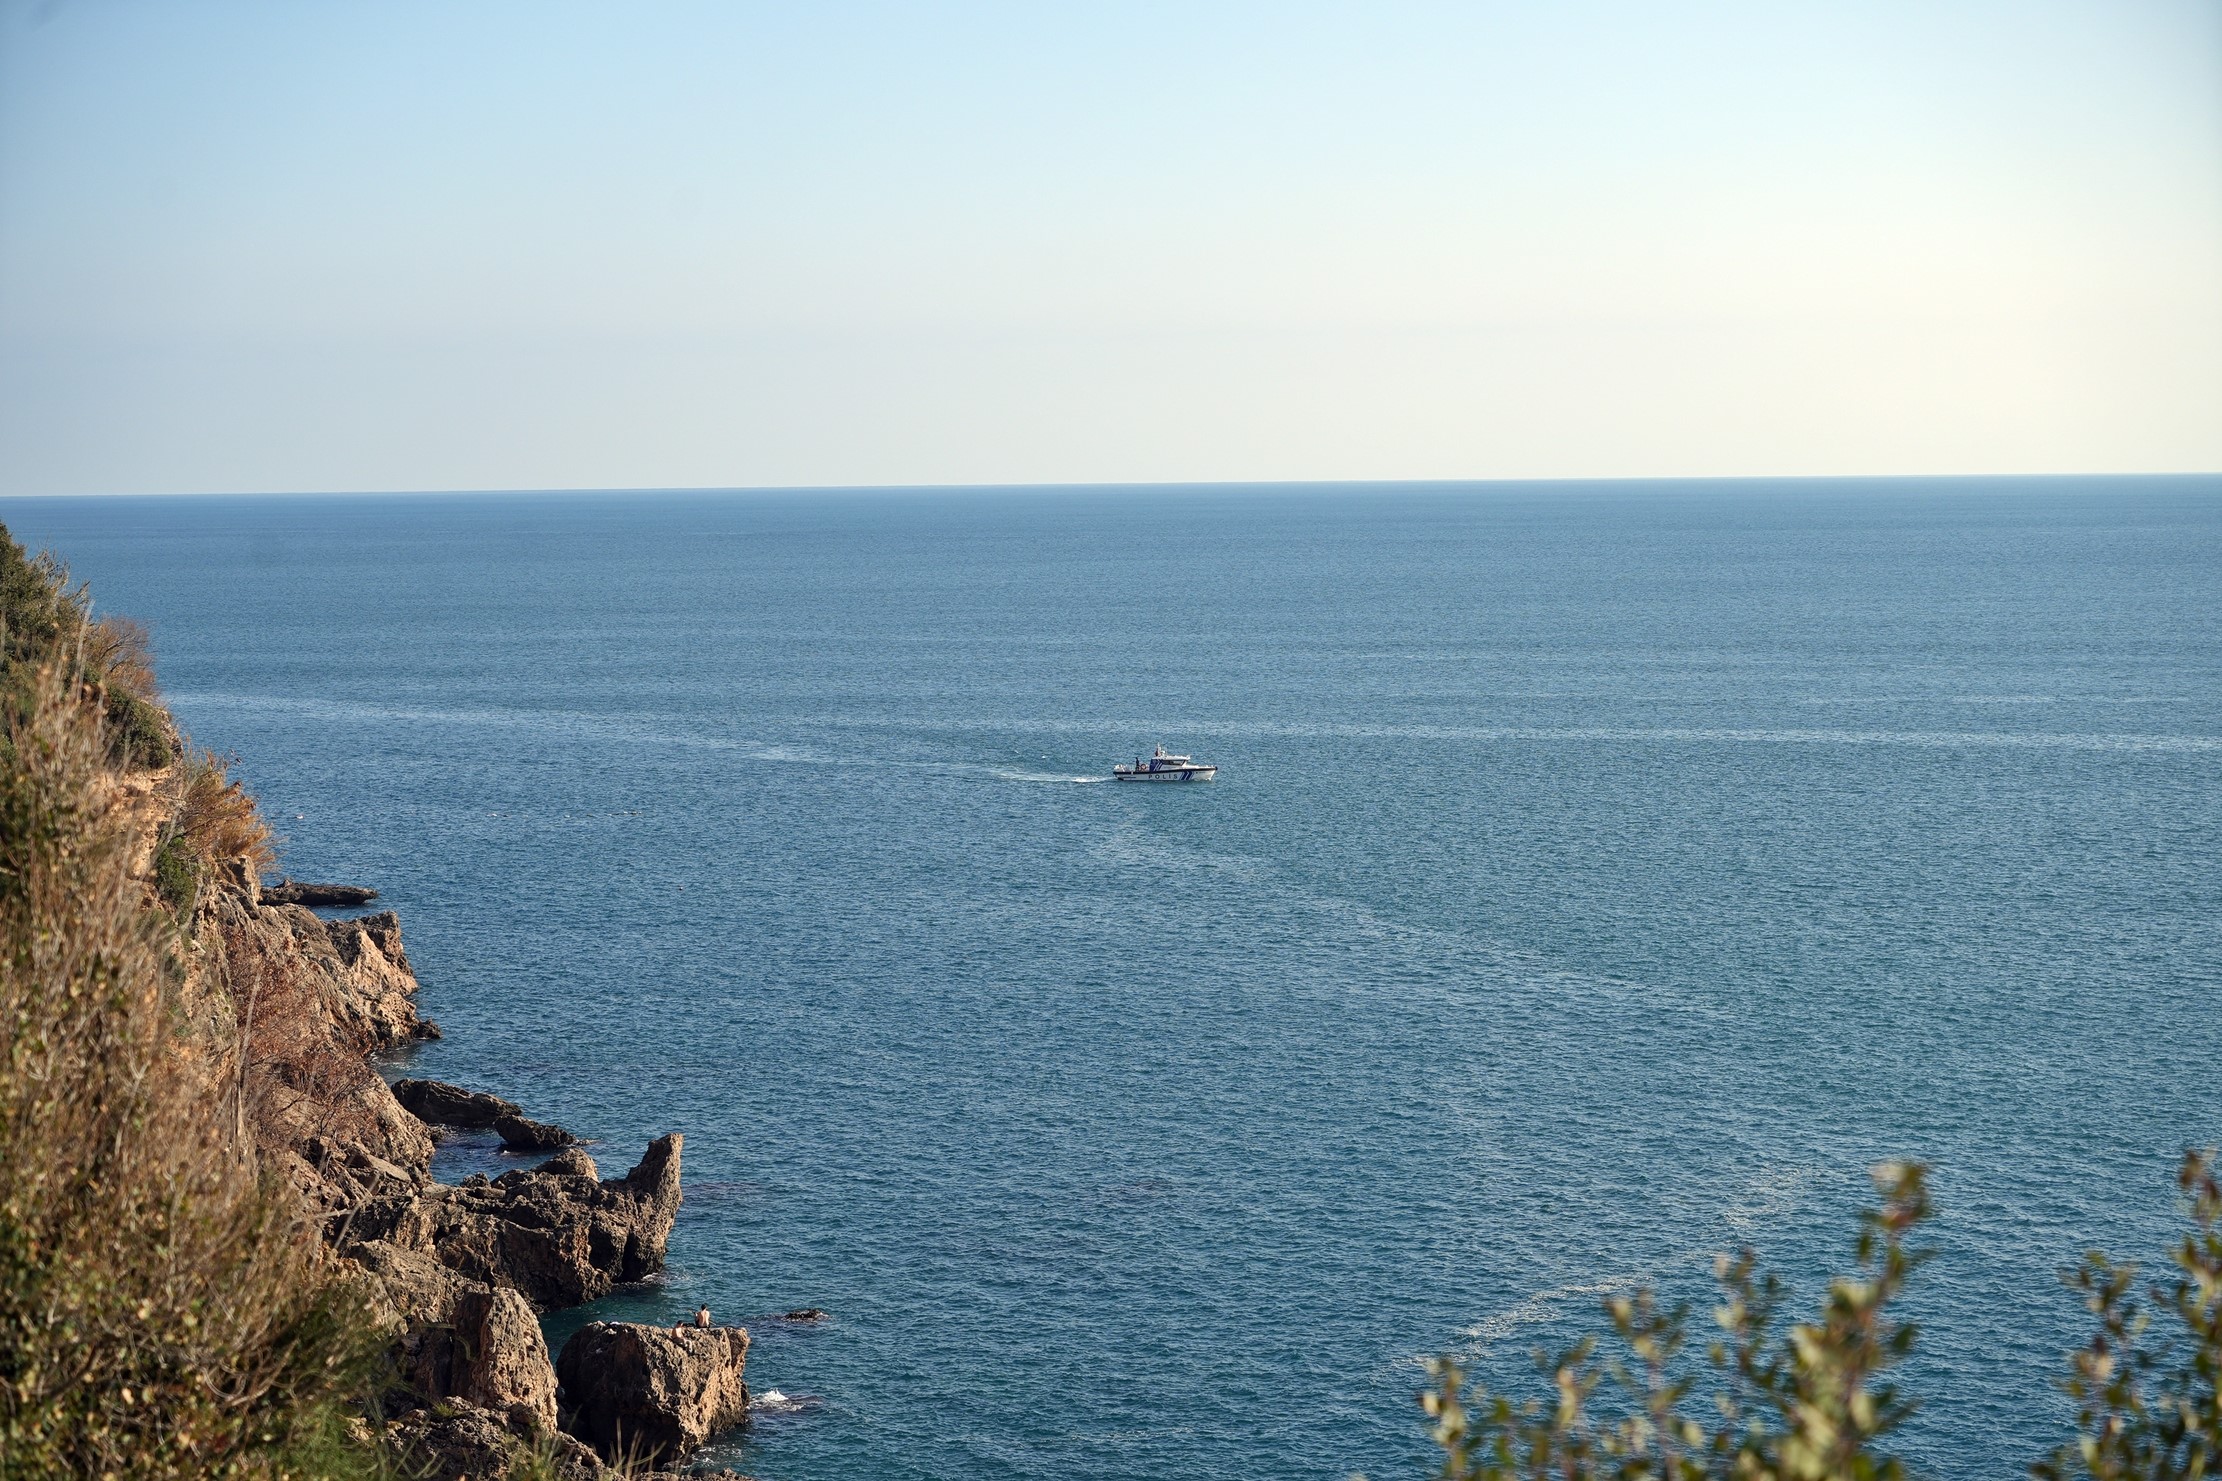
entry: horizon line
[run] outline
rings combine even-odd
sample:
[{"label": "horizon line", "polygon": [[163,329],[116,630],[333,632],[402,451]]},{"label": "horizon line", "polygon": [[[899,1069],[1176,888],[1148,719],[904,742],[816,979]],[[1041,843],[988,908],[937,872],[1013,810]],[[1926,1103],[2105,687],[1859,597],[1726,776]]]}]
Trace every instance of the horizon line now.
[{"label": "horizon line", "polygon": [[1244,491],[1301,490],[1420,490],[1716,484],[1782,484],[1837,485],[1900,483],[2028,483],[2094,480],[2178,481],[2222,478],[2222,469],[2122,472],[1815,474],[1494,477],[1423,479],[1261,479],[1025,481],[821,484],[700,484],[619,486],[589,485],[428,488],[372,488],[205,490],[131,490],[0,493],[0,500],[263,498],[278,499],[503,497],[533,495],[697,494],[819,494],[973,492],[991,493],[1190,490]]}]

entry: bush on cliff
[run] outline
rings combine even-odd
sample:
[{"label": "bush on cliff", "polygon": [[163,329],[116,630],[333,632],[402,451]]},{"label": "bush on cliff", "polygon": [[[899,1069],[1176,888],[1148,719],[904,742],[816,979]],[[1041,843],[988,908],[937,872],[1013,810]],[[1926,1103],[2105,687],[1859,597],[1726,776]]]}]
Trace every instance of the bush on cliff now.
[{"label": "bush on cliff", "polygon": [[154,881],[158,895],[183,923],[190,923],[205,880],[227,867],[257,877],[275,864],[270,832],[243,786],[229,776],[226,759],[188,748],[163,788],[170,818],[159,834],[153,861]]},{"label": "bush on cliff", "polygon": [[[136,831],[118,803],[119,750],[105,692],[81,671],[82,608],[60,596],[57,572],[24,563],[10,543],[0,555],[0,599],[7,607],[4,744],[0,744],[0,1471],[9,1476],[181,1477],[374,1474],[376,1452],[346,1435],[382,1346],[356,1287],[337,1279],[290,1194],[263,1181],[225,1110],[221,1062],[187,1037],[176,1010],[175,934],[130,870]],[[42,645],[12,619],[39,606],[25,574],[53,581]],[[220,800],[217,823],[237,824]]]},{"label": "bush on cliff", "polygon": [[[1831,1282],[1818,1320],[1774,1332],[1784,1292],[1778,1278],[1760,1275],[1750,1251],[1715,1263],[1723,1299],[1713,1314],[1722,1334],[1708,1346],[1702,1367],[1687,1361],[1688,1308],[1662,1309],[1649,1289],[1609,1300],[1604,1309],[1623,1355],[1600,1362],[1595,1338],[1538,1364],[1551,1383],[1548,1399],[1519,1401],[1489,1391],[1447,1357],[1430,1364],[1435,1386],[1421,1397],[1443,1455],[1443,1481],[1894,1481],[1907,1471],[1882,1445],[1917,1406],[1884,1375],[1911,1351],[1917,1330],[1889,1310],[1927,1254],[1907,1247],[1907,1236],[1930,1212],[1923,1169],[1890,1164],[1876,1171],[1882,1206],[1863,1215],[1852,1274]],[[2068,1278],[2099,1323],[2060,1385],[2078,1403],[2078,1436],[2028,1468],[2039,1481],[2193,1481],[2222,1472],[2222,1195],[2213,1154],[2187,1153],[2178,1179],[2194,1224],[2171,1254],[2178,1274],[2149,1297],[2182,1331],[2155,1346],[2150,1312],[2138,1299],[2136,1270],[2093,1253]]]},{"label": "bush on cliff", "polygon": [[49,665],[60,668],[65,686],[81,686],[99,713],[104,734],[117,759],[140,768],[168,766],[175,756],[172,728],[156,697],[145,631],[138,624],[115,618],[92,620],[86,591],[69,586],[66,571],[50,556],[29,557],[0,524],[0,722],[20,719],[28,713],[33,677]]}]

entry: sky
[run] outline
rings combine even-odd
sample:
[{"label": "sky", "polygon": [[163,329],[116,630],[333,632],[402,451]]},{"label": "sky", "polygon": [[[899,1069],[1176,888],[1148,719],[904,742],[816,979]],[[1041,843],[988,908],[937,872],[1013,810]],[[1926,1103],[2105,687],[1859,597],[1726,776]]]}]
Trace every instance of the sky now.
[{"label": "sky", "polygon": [[874,4],[0,0],[0,494],[2214,471],[2222,468],[2222,0],[1504,3]]}]

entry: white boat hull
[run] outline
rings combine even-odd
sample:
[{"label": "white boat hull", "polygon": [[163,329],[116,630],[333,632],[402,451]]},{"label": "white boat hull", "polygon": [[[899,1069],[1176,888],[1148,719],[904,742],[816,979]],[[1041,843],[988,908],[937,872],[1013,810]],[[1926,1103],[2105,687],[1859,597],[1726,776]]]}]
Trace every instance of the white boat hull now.
[{"label": "white boat hull", "polygon": [[1216,766],[1200,766],[1181,768],[1167,768],[1154,771],[1144,770],[1114,769],[1114,779],[1123,782],[1171,783],[1209,781],[1215,777]]}]

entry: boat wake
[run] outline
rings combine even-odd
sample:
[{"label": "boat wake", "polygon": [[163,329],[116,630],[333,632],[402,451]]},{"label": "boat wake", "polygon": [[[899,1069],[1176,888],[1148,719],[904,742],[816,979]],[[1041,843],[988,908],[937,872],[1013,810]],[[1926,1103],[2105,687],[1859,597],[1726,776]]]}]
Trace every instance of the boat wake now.
[{"label": "boat wake", "polygon": [[1591,1283],[1568,1284],[1533,1293],[1506,1310],[1487,1316],[1459,1332],[1471,1345],[1466,1351],[1477,1353],[1529,1326],[1550,1323],[1560,1318],[1562,1307],[1580,1298],[1608,1296],[1634,1290],[1646,1283],[1645,1277],[1631,1274]]}]

